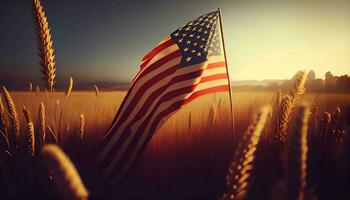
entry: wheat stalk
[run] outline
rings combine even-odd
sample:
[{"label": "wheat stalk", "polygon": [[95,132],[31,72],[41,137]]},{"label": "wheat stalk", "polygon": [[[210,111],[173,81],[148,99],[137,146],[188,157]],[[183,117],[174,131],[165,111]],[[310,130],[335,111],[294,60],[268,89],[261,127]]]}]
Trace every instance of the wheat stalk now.
[{"label": "wheat stalk", "polygon": [[80,117],[80,130],[79,134],[80,132],[79,136],[80,140],[82,140],[84,136],[85,130],[85,124],[86,126],[85,122],[85,118],[83,114],[81,114]]},{"label": "wheat stalk", "polygon": [[260,139],[260,135],[265,125],[268,114],[270,111],[270,107],[264,107],[257,115],[254,121],[249,126],[238,148],[235,152],[233,161],[230,166],[228,173],[226,177],[226,183],[228,190],[221,198],[223,200],[229,199],[240,200],[245,198],[247,194],[250,175],[253,168],[253,163],[257,146]]},{"label": "wheat stalk", "polygon": [[39,0],[33,0],[34,20],[35,28],[38,40],[39,50],[39,55],[41,59],[40,63],[42,68],[41,70],[47,91],[53,92],[54,88],[56,72],[54,58],[54,50],[52,46],[52,41],[51,37],[50,30],[45,13],[41,4]]},{"label": "wheat stalk", "polygon": [[49,170],[53,172],[55,184],[59,193],[62,197],[62,199],[67,199],[84,200],[88,198],[88,192],[83,183],[76,169],[73,164],[70,160],[60,148],[56,145],[48,144],[43,147],[41,153],[43,159],[45,163]]},{"label": "wheat stalk", "polygon": [[99,89],[97,85],[94,85],[94,87],[95,93],[97,98],[99,98]]},{"label": "wheat stalk", "polygon": [[332,122],[331,127],[332,125],[332,130],[339,130],[340,128],[340,112],[341,112],[339,107],[337,107],[333,114],[332,118]]},{"label": "wheat stalk", "polygon": [[37,84],[35,90],[36,95],[37,97],[40,91],[40,88]]},{"label": "wheat stalk", "polygon": [[39,107],[38,118],[38,125],[37,144],[41,145],[45,144],[46,138],[46,130],[45,113],[45,107],[43,103],[41,102]]},{"label": "wheat stalk", "polygon": [[306,182],[307,172],[307,159],[308,147],[307,143],[308,123],[309,118],[310,114],[310,111],[308,107],[303,106],[299,108],[297,115],[296,124],[293,133],[289,137],[287,153],[286,175],[288,187],[288,196],[290,200],[301,200],[305,199],[306,191],[306,186],[307,180]]},{"label": "wheat stalk", "polygon": [[67,89],[65,93],[66,97],[67,100],[71,94],[71,92],[73,88],[73,79],[71,76],[69,79],[69,84]]},{"label": "wheat stalk", "polygon": [[328,112],[324,112],[321,120],[320,133],[320,144],[323,145],[327,142],[326,141],[327,135],[331,128],[331,114]]},{"label": "wheat stalk", "polygon": [[295,81],[291,90],[289,94],[283,97],[281,101],[279,111],[279,115],[277,119],[277,130],[276,139],[280,147],[283,148],[283,147],[286,142],[288,125],[289,120],[290,122],[291,112],[297,101],[305,91],[305,85],[306,73],[302,72],[298,78]]},{"label": "wheat stalk", "polygon": [[29,82],[29,92],[31,93],[33,89],[33,85],[32,82]]},{"label": "wheat stalk", "polygon": [[5,101],[7,106],[10,119],[12,126],[13,131],[11,132],[14,133],[9,136],[10,142],[13,148],[13,150],[17,149],[18,147],[20,132],[20,124],[17,112],[15,106],[15,105],[9,93],[6,88],[7,87],[2,86],[2,91],[4,98],[5,96]]}]

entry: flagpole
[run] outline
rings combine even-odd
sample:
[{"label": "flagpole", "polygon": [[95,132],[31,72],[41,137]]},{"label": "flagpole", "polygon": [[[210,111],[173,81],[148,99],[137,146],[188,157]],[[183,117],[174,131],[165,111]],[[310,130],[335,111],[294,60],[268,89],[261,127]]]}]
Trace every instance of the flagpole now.
[{"label": "flagpole", "polygon": [[222,42],[223,47],[223,51],[225,62],[227,76],[228,80],[229,92],[230,108],[231,112],[231,119],[232,123],[231,124],[232,132],[234,132],[235,128],[234,119],[233,106],[232,99],[231,88],[231,84],[230,80],[228,67],[226,53],[224,38],[223,29],[223,25],[221,11],[219,7],[218,9],[219,15],[220,27]]}]

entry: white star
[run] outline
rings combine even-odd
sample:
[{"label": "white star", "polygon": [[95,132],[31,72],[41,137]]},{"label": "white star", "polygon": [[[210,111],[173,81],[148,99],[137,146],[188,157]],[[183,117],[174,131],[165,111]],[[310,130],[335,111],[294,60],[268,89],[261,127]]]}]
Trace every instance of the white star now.
[{"label": "white star", "polygon": [[192,42],[189,40],[185,43],[190,44]]},{"label": "white star", "polygon": [[196,42],[192,45],[197,46],[197,43]]},{"label": "white star", "polygon": [[194,35],[192,34],[190,35],[191,39]]},{"label": "white star", "polygon": [[186,37],[187,34],[185,33],[181,35],[184,37]]},{"label": "white star", "polygon": [[184,52],[186,52],[190,49],[186,47],[185,49],[184,47]]},{"label": "white star", "polygon": [[190,62],[192,58],[193,57],[187,57],[186,60],[188,62]]},{"label": "white star", "polygon": [[182,38],[177,41],[180,43],[184,42],[183,41],[183,38]]},{"label": "white star", "polygon": [[175,37],[179,36],[179,33],[177,31],[174,35]]},{"label": "white star", "polygon": [[197,56],[201,56],[201,53],[199,52],[198,51]]},{"label": "white star", "polygon": [[194,53],[197,51],[193,50],[190,52]]}]

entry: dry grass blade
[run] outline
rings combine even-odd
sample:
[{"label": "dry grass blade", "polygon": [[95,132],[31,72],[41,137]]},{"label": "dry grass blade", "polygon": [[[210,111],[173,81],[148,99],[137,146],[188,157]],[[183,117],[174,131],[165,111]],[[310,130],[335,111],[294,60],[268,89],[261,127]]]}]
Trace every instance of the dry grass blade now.
[{"label": "dry grass blade", "polygon": [[46,130],[45,113],[45,107],[43,103],[41,103],[39,107],[38,118],[38,126],[37,143],[40,145],[44,144],[46,140]]},{"label": "dry grass blade", "polygon": [[80,117],[80,132],[79,136],[80,140],[82,140],[84,136],[85,130],[85,118],[83,114],[81,114]]},{"label": "dry grass blade", "polygon": [[310,113],[309,108],[303,106],[299,108],[297,115],[296,124],[293,133],[289,136],[288,140],[288,144],[286,166],[286,175],[288,187],[288,199],[293,200],[298,199],[296,200],[301,200],[305,199],[306,191],[306,187],[307,179],[306,181],[307,173],[307,159],[308,147],[307,142],[308,124]]},{"label": "dry grass blade", "polygon": [[56,72],[54,58],[54,50],[52,46],[52,41],[51,37],[50,30],[45,13],[41,4],[39,0],[33,0],[34,19],[36,34],[37,34],[39,49],[39,55],[41,59],[40,63],[42,68],[41,70],[47,91],[53,92],[54,88]]},{"label": "dry grass blade", "polygon": [[253,163],[257,146],[260,139],[260,135],[265,125],[268,114],[270,111],[270,107],[264,107],[258,114],[253,122],[249,126],[244,136],[242,141],[235,152],[233,161],[229,168],[228,174],[226,178],[226,183],[228,190],[221,198],[222,200],[231,199],[239,200],[245,198],[247,194],[250,175],[253,168]]},{"label": "dry grass blade", "polygon": [[73,87],[73,79],[71,76],[69,79],[69,84],[65,93],[66,97],[67,100],[71,94]]},{"label": "dry grass blade", "polygon": [[282,149],[286,142],[288,124],[289,120],[290,122],[291,112],[297,101],[305,91],[305,86],[306,74],[305,72],[301,72],[300,76],[296,79],[291,90],[289,94],[282,98],[280,105],[279,111],[279,115],[277,119],[277,132],[276,139],[279,145]]},{"label": "dry grass blade", "polygon": [[20,132],[20,124],[17,112],[15,106],[15,105],[9,93],[5,87],[3,85],[2,87],[2,92],[6,102],[10,119],[12,126],[13,131],[11,132],[14,134],[9,135],[9,141],[13,148],[13,150],[17,149],[19,140]]},{"label": "dry grass blade", "polygon": [[99,89],[96,84],[95,86],[94,84],[94,88],[95,92],[97,98],[99,98]]},{"label": "dry grass blade", "polygon": [[48,126],[47,127],[48,130],[46,138],[45,143],[52,143],[57,144],[58,142],[58,140],[56,135],[52,129]]},{"label": "dry grass blade", "polygon": [[43,159],[49,170],[51,170],[53,173],[55,184],[59,193],[63,199],[71,199],[82,200],[88,198],[88,192],[83,183],[76,169],[73,164],[70,160],[65,154],[58,146],[49,144],[44,146],[41,153]]}]

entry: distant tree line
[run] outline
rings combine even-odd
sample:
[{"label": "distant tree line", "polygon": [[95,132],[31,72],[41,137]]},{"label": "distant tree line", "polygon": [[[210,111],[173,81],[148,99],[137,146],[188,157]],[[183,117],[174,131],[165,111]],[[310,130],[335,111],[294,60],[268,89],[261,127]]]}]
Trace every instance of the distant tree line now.
[{"label": "distant tree line", "polygon": [[[316,75],[314,71],[312,70],[308,73],[305,88],[306,86],[306,92],[340,92],[345,93],[350,92],[350,77],[347,75],[335,76],[329,71],[325,73],[324,79],[318,78],[316,80]],[[279,84],[277,82],[273,82],[269,83],[266,87],[259,86],[258,85],[256,89],[261,89],[269,91],[276,91],[280,90],[282,91],[286,91],[290,88],[293,81],[301,72],[298,72],[291,80],[287,80]]]}]

